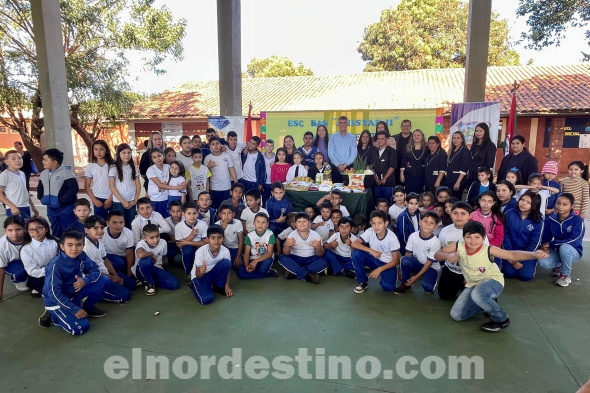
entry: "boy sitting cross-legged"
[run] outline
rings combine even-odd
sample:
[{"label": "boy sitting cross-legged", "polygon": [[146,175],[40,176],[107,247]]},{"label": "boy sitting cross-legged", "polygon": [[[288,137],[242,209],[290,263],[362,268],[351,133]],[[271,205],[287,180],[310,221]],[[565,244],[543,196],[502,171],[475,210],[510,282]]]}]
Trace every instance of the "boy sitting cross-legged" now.
[{"label": "boy sitting cross-legged", "polygon": [[207,230],[207,237],[208,243],[197,250],[194,260],[194,266],[191,272],[193,293],[195,297],[201,304],[206,305],[211,303],[214,299],[214,290],[226,296],[230,297],[234,295],[233,290],[229,287],[231,266],[229,250],[223,246],[224,238],[224,231],[222,227],[218,225],[212,225]]},{"label": "boy sitting cross-legged", "polygon": [[440,263],[434,258],[434,254],[440,249],[440,240],[433,233],[437,226],[440,219],[436,213],[432,211],[425,211],[421,217],[419,231],[411,234],[406,245],[406,255],[401,258],[400,271],[401,269],[402,284],[393,293],[400,294],[410,289],[417,279],[422,277],[422,287],[427,294],[432,294],[434,290],[440,269]]},{"label": "boy sitting cross-legged", "polygon": [[[87,317],[104,317],[107,313],[94,306],[104,295],[105,289],[109,283],[109,279],[101,273],[99,267],[83,252],[84,244],[84,235],[81,231],[72,230],[62,233],[60,241],[60,252],[49,264],[46,268],[46,278],[43,290],[43,300],[46,311],[39,319],[39,326],[46,328],[50,327],[51,322],[73,335],[80,335],[86,332],[90,327]],[[86,298],[83,307],[81,301]]]},{"label": "boy sitting cross-legged", "polygon": [[376,279],[381,276],[380,284],[384,291],[391,291],[395,290],[396,284],[396,273],[394,268],[399,264],[400,258],[400,245],[396,235],[387,228],[390,219],[388,213],[376,210],[371,213],[370,218],[371,228],[368,229],[351,244],[352,252],[352,258],[355,270],[355,273],[358,284],[354,289],[355,293],[363,293],[368,287],[368,277],[365,273],[365,266],[369,267],[372,271],[369,276],[369,278]]},{"label": "boy sitting cross-legged", "polygon": [[244,236],[243,231],[243,225],[241,221],[234,219],[235,213],[234,206],[224,201],[219,207],[218,214],[221,219],[214,224],[219,225],[224,229],[224,246],[229,250],[233,268],[237,269],[242,265],[243,259]]},{"label": "boy sitting cross-legged", "polygon": [[440,261],[445,260],[453,264],[460,263],[462,270],[462,274],[465,280],[465,288],[455,302],[450,312],[451,318],[457,321],[463,321],[482,311],[492,320],[480,326],[484,332],[497,332],[509,326],[510,321],[506,313],[499,305],[496,300],[502,292],[504,287],[504,278],[497,264],[493,262],[495,257],[502,259],[519,261],[545,258],[548,254],[540,249],[534,252],[522,251],[509,251],[484,244],[486,233],[484,226],[480,223],[472,221],[465,224],[463,228],[463,240],[445,247],[435,254],[436,259]]},{"label": "boy sitting cross-legged", "polygon": [[177,290],[180,284],[177,278],[163,268],[167,252],[167,245],[165,240],[161,239],[158,226],[154,224],[147,224],[142,231],[142,239],[136,246],[135,252],[136,262],[132,269],[133,274],[141,281],[145,282],[145,291],[146,295],[151,296],[157,293],[156,285],[162,289]]},{"label": "boy sitting cross-legged", "polygon": [[135,264],[133,235],[130,229],[126,228],[123,213],[118,210],[111,210],[107,216],[107,227],[104,236],[104,245],[107,257],[116,271],[127,275],[128,277],[132,277],[131,267]]},{"label": "boy sitting cross-legged", "polygon": [[333,234],[324,245],[325,253],[325,258],[329,263],[335,275],[343,275],[346,277],[353,279],[355,278],[354,267],[351,256],[351,244],[358,238],[351,233],[353,222],[350,217],[341,217],[338,222],[338,227],[339,231]]},{"label": "boy sitting cross-legged", "polygon": [[268,216],[264,213],[257,213],[254,219],[254,227],[256,228],[247,235],[244,242],[245,246],[244,255],[244,264],[238,268],[237,273],[238,277],[244,279],[265,278],[270,276],[275,277],[279,276],[275,270],[271,268],[273,261],[273,255],[275,243],[275,237],[268,227]]},{"label": "boy sitting cross-legged", "polygon": [[320,236],[318,233],[310,229],[310,219],[306,212],[299,212],[295,217],[295,221],[296,229],[287,236],[283,246],[283,252],[279,257],[279,262],[286,270],[286,278],[291,279],[298,278],[312,283],[319,284],[319,273],[327,269],[329,263],[323,258],[324,252]]},{"label": "boy sitting cross-legged", "polygon": [[143,238],[142,231],[144,226],[150,224],[155,224],[159,229],[159,233],[169,233],[171,229],[168,223],[160,213],[155,212],[151,201],[148,197],[143,197],[138,199],[136,206],[138,215],[134,219],[131,224],[131,228],[134,238],[135,245]]}]

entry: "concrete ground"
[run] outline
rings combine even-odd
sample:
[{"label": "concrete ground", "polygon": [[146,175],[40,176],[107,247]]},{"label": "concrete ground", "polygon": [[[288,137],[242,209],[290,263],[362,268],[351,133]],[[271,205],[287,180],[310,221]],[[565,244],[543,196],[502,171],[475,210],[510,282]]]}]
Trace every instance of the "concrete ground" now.
[{"label": "concrete ground", "polygon": [[[141,287],[135,291],[130,302],[123,305],[99,303],[108,313],[108,317],[90,320],[91,328],[84,336],[72,337],[56,326],[43,330],[36,323],[44,308],[41,299],[34,299],[26,292],[18,292],[10,281],[6,280],[4,298],[0,303],[0,379],[3,392],[216,392],[220,391],[351,392],[367,391],[390,392],[575,392],[590,376],[590,314],[587,303],[590,296],[590,267],[588,256],[574,266],[572,285],[567,288],[556,287],[547,271],[538,270],[536,279],[527,283],[509,280],[499,301],[510,317],[512,326],[497,334],[479,332],[479,325],[487,320],[481,315],[459,324],[449,318],[450,303],[425,294],[417,284],[413,292],[397,296],[382,291],[377,282],[370,282],[370,290],[360,295],[353,292],[354,281],[343,277],[322,277],[320,286],[280,277],[245,282],[232,275],[233,298],[216,297],[210,306],[200,306],[186,285],[175,291],[160,291],[156,296],[146,297]],[[306,370],[301,363],[293,362],[295,376],[283,380],[270,375],[262,379],[250,377],[257,372],[250,356],[262,356],[272,365],[277,356],[295,357],[303,349],[312,357]],[[454,367],[448,356],[482,357],[484,379],[474,379],[476,367],[472,367],[471,380],[460,368],[457,379],[450,378]],[[329,363],[329,356],[349,357],[352,372],[349,378],[330,379],[321,362]],[[147,356],[161,356],[170,364],[155,375],[147,374]],[[129,373],[121,379],[111,379],[106,375],[115,360],[119,366],[128,363]],[[355,370],[355,365],[366,366],[365,361],[379,362],[381,369],[367,367],[378,374],[375,378]],[[241,349],[242,356],[231,362],[232,349]],[[232,372],[241,379],[223,379],[224,372]],[[183,271],[177,265],[170,270],[181,279]],[[199,366],[194,377],[189,366]]]}]

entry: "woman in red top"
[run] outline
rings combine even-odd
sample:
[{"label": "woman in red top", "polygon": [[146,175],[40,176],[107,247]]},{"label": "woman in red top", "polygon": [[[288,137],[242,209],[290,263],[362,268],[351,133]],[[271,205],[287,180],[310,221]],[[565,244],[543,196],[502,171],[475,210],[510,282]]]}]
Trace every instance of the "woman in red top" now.
[{"label": "woman in red top", "polygon": [[287,173],[291,165],[286,162],[287,152],[285,148],[282,147],[277,149],[276,155],[275,162],[271,167],[271,184],[277,181],[284,183],[286,180]]}]

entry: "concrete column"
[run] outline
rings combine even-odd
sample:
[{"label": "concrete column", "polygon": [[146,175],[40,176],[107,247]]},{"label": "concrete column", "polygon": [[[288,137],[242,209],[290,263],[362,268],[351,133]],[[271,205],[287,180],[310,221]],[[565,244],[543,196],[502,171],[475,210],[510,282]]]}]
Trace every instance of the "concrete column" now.
[{"label": "concrete column", "polygon": [[464,102],[485,102],[485,89],[488,59],[489,35],[491,15],[491,0],[471,0],[469,3],[469,17],[467,41],[467,53],[465,75]]},{"label": "concrete column", "polygon": [[67,84],[61,25],[61,16],[59,0],[30,0],[36,49],[37,63],[39,74],[39,86],[41,94],[43,108],[44,130],[47,148],[58,147],[64,154],[64,164],[73,167],[74,162],[68,99],[67,92]]},{"label": "concrete column", "polygon": [[240,0],[217,0],[218,45],[219,73],[220,115],[225,116],[242,116],[242,91],[241,68],[241,4]]}]

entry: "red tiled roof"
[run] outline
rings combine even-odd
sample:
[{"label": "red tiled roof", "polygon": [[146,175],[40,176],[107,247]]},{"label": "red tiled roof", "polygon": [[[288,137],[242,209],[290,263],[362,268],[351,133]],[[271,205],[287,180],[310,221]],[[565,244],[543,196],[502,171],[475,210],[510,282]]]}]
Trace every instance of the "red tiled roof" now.
[{"label": "red tiled roof", "polygon": [[[242,114],[247,115],[249,101],[253,102],[255,111],[295,111],[361,109],[420,109],[442,107],[450,109],[451,103],[462,102],[465,69],[428,69],[410,71],[365,73],[349,75],[264,78],[246,78],[242,80],[243,98]],[[551,113],[590,113],[590,65],[572,65],[568,66],[528,66],[488,67],[485,101],[501,101],[503,114],[509,112],[511,97],[510,90],[515,79],[521,84],[518,93],[518,110],[520,114]],[[217,81],[188,82],[137,104],[132,112],[132,118],[192,117],[219,114],[219,93],[218,80]]]}]

